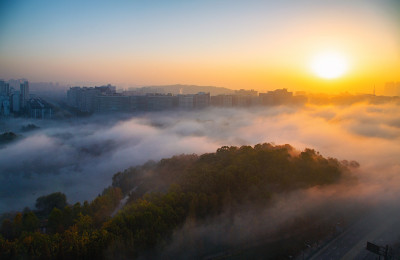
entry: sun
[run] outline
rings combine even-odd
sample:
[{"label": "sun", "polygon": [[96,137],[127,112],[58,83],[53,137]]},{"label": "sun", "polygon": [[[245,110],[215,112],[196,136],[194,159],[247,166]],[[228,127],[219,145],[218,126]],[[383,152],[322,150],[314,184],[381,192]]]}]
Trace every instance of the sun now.
[{"label": "sun", "polygon": [[348,62],[345,56],[337,52],[330,51],[328,52],[323,52],[315,55],[311,62],[311,70],[319,77],[326,79],[335,79],[340,77],[344,75],[348,70]]}]

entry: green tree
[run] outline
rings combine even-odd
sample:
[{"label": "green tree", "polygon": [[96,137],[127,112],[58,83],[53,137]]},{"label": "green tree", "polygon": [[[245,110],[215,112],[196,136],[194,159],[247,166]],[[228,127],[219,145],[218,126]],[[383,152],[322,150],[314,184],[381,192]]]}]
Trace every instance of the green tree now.
[{"label": "green tree", "polygon": [[88,216],[89,215],[84,215],[80,214],[80,215],[76,221],[76,226],[78,227],[78,231],[80,232],[87,231],[91,230],[93,227],[93,221],[92,217]]},{"label": "green tree", "polygon": [[48,216],[53,209],[53,208],[64,209],[65,206],[67,206],[67,202],[66,195],[60,192],[56,192],[51,194],[37,198],[35,206],[42,215],[47,216]]},{"label": "green tree", "polygon": [[3,219],[2,225],[0,231],[0,232],[4,237],[4,238],[8,239],[12,239],[14,234],[13,229],[13,223],[9,219],[5,219],[4,221]]},{"label": "green tree", "polygon": [[21,234],[23,228],[22,225],[22,213],[17,213],[14,218],[13,225],[13,236],[15,237],[19,237]]},{"label": "green tree", "polygon": [[53,233],[61,233],[64,231],[63,218],[63,213],[60,209],[56,208],[54,208],[51,212],[48,219],[48,224],[47,226],[50,232]]},{"label": "green tree", "polygon": [[22,225],[23,231],[32,232],[36,231],[39,227],[40,222],[34,212],[30,211],[31,212],[24,213],[22,219]]}]

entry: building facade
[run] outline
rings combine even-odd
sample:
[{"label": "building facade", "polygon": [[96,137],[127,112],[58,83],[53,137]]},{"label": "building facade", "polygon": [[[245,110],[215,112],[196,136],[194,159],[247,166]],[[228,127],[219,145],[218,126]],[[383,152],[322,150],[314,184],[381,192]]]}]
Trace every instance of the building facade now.
[{"label": "building facade", "polygon": [[53,112],[52,107],[49,103],[42,99],[37,97],[30,99],[27,104],[29,115],[31,118],[40,119],[51,119],[53,116]]},{"label": "building facade", "polygon": [[28,81],[24,81],[23,83],[20,83],[20,87],[21,103],[20,101],[21,108],[26,108],[28,102],[30,97],[29,94],[29,85]]}]

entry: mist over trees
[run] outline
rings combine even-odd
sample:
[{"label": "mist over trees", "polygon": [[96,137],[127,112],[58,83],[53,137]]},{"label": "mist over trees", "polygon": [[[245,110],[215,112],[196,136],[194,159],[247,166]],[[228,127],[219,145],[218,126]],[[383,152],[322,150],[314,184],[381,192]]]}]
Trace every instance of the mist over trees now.
[{"label": "mist over trees", "polygon": [[[70,202],[75,202],[94,199],[106,186],[110,185],[112,174],[132,166],[140,165],[151,159],[158,160],[182,153],[203,153],[213,151],[222,145],[235,146],[268,142],[289,143],[301,149],[311,147],[326,155],[337,158],[357,160],[363,165],[361,179],[373,183],[381,183],[379,177],[382,173],[394,175],[398,166],[400,128],[398,122],[399,106],[391,104],[383,105],[358,104],[348,107],[322,106],[312,106],[299,109],[284,107],[275,107],[268,109],[223,109],[215,108],[203,111],[168,113],[157,113],[134,116],[130,115],[93,117],[84,119],[54,121],[11,119],[0,126],[4,132],[14,132],[18,137],[0,146],[0,177],[4,179],[0,184],[0,213],[11,210],[20,210],[25,206],[34,207],[36,197],[59,191],[66,194]],[[31,131],[23,131],[22,127],[33,124],[39,127]]]},{"label": "mist over trees", "polygon": [[[337,159],[324,157],[314,150],[309,149],[299,152],[289,145],[274,145],[266,143],[253,146],[222,146],[214,153],[208,153],[200,155],[180,155],[130,168],[113,176],[112,186],[108,187],[93,201],[68,205],[65,194],[55,193],[39,197],[36,202],[36,210],[27,210],[23,213],[18,213],[11,218],[4,219],[0,231],[0,258],[5,259],[25,258],[38,259],[93,259],[149,257],[165,257],[182,258],[186,257],[182,252],[171,249],[170,245],[176,243],[176,232],[187,226],[187,222],[196,223],[203,223],[221,216],[232,219],[246,207],[261,210],[272,208],[274,199],[295,191],[308,189],[312,187],[328,187],[350,176],[351,166],[357,163],[341,163]],[[322,213],[314,212],[311,218],[293,218],[282,227],[272,232],[265,231],[260,237],[272,239],[269,244],[280,240],[284,231],[286,239],[293,239],[292,244],[298,239],[299,230],[310,229],[306,239],[322,239],[331,229],[336,216],[325,218],[318,218]],[[222,241],[204,243],[204,239],[196,242],[202,254],[212,252],[223,245]],[[272,255],[279,257],[288,249],[297,254],[301,247],[293,246],[289,249],[283,246]],[[193,257],[202,257],[198,252],[187,252]],[[312,223],[309,219],[319,219],[318,224]],[[260,218],[266,217],[261,213]],[[116,212],[122,205],[122,209]]]},{"label": "mist over trees", "polygon": [[[23,207],[28,205],[39,220],[39,228],[46,231],[42,240],[63,241],[59,235],[59,240],[51,240],[56,234],[72,234],[67,232],[75,225],[86,230],[103,230],[101,225],[123,213],[122,205],[128,207],[140,199],[155,204],[149,197],[151,193],[164,195],[174,187],[190,210],[183,212],[173,226],[157,238],[156,245],[145,249],[130,246],[133,252],[123,250],[130,244],[119,243],[102,245],[100,249],[109,248],[104,257],[112,258],[112,254],[117,251],[124,255],[146,255],[149,250],[160,256],[179,256],[184,250],[188,256],[210,254],[232,247],[241,248],[246,242],[275,241],[276,253],[286,251],[293,255],[304,247],[304,241],[316,241],[335,230],[337,223],[350,223],[352,218],[363,212],[364,205],[386,204],[395,209],[400,192],[399,163],[398,159],[400,130],[398,119],[399,106],[394,104],[377,105],[359,104],[344,107],[330,106],[310,106],[300,109],[277,107],[266,110],[252,109],[246,110],[224,109],[173,113],[155,113],[151,115],[112,117],[95,117],[83,120],[59,122],[11,120],[2,129],[13,132],[19,137],[1,147],[0,170],[2,180],[0,190],[0,213],[20,210],[21,216],[17,218],[13,229],[15,213],[4,214],[0,224],[5,218],[3,237],[20,250],[23,213],[30,212]],[[254,180],[241,179],[234,168],[241,169],[247,160],[257,167],[270,167],[242,153],[243,161],[236,157],[231,162],[234,167],[225,167],[223,153],[200,154],[215,152],[219,146],[223,151],[233,146],[240,150],[241,145],[269,142],[273,141],[277,143],[289,143],[305,152],[303,159],[313,152],[306,152],[303,147],[311,147],[330,157],[339,158],[340,164],[350,168],[359,166],[353,160],[357,160],[362,166],[352,173],[358,178],[348,179],[342,172],[338,180],[332,175],[333,183],[321,185],[307,184],[306,180],[300,178],[296,184],[285,181],[284,175],[274,183],[267,184],[265,190],[260,190],[257,185],[260,178],[254,165],[247,171],[256,173]],[[35,208],[35,199],[58,191],[66,195],[69,209],[64,217],[64,209],[55,210],[52,216],[41,216]],[[89,206],[98,194],[102,196],[102,189],[114,182],[115,191],[109,193],[111,198],[96,199],[95,206]],[[193,184],[189,180],[204,179],[203,173],[212,177],[206,180],[204,187]],[[37,125],[40,129],[24,132],[21,127],[30,123]],[[185,187],[200,189],[191,200]],[[30,215],[27,219],[30,226],[37,230],[35,218]],[[289,153],[293,162],[301,153],[293,150]],[[239,180],[248,184],[256,183],[255,187],[238,184]],[[213,193],[214,188],[221,184],[220,191]],[[292,248],[280,248],[282,244],[292,245]],[[291,163],[286,168],[298,171]],[[275,238],[281,238],[287,242],[277,242]],[[77,231],[78,237],[82,237],[83,232]],[[59,250],[59,245],[55,243],[54,250]],[[82,244],[77,243],[76,248],[83,248]],[[301,236],[313,234],[313,238]],[[185,155],[170,156],[182,153],[189,153]],[[60,219],[67,220],[60,225]]]}]

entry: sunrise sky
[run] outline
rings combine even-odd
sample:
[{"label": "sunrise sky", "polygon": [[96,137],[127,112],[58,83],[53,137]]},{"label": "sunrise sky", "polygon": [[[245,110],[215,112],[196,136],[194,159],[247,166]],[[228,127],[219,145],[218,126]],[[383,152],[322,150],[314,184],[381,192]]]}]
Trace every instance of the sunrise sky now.
[{"label": "sunrise sky", "polygon": [[[400,0],[362,0],[308,1],[304,0],[260,1],[253,0],[243,1],[217,0],[213,1],[38,1],[0,1],[0,79],[27,78],[31,81],[57,81],[68,84],[79,82],[110,83],[118,86],[130,84],[137,86],[148,85],[185,84],[208,85],[232,88],[256,89],[262,91],[285,87],[291,90],[301,90],[321,92],[371,92],[374,85],[379,88],[389,81],[400,81]],[[328,70],[338,69],[344,72],[335,78],[323,78],[313,68],[313,60],[329,53],[337,53],[345,61],[345,68],[332,68],[328,66]]]}]

